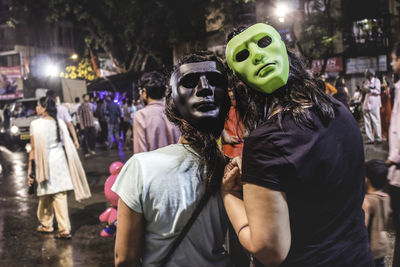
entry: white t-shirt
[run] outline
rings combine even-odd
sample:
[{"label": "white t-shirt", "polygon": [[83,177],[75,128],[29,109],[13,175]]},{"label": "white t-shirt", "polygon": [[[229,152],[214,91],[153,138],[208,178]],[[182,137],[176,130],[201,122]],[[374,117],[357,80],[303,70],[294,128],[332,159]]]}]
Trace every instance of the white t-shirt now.
[{"label": "white t-shirt", "polygon": [[[157,266],[167,253],[173,241],[178,235],[192,214],[205,191],[205,182],[201,180],[198,168],[199,162],[199,157],[188,145],[174,144],[153,151],[136,154],[126,163],[112,188],[120,197],[129,208],[138,213],[142,214],[145,221],[144,243],[142,256],[143,266]],[[225,252],[223,246],[228,223],[227,216],[220,195],[216,194],[210,198],[185,237],[171,257],[167,266],[230,266],[230,258]]]},{"label": "white t-shirt", "polygon": [[66,107],[62,106],[62,105],[57,103],[56,107],[57,109],[57,118],[58,118],[62,120],[66,123],[73,121]]},{"label": "white t-shirt", "polygon": [[74,104],[71,110],[72,124],[73,122],[74,126],[78,125],[76,124],[79,123],[79,119],[78,110],[80,106],[80,103],[75,103],[77,104]]}]

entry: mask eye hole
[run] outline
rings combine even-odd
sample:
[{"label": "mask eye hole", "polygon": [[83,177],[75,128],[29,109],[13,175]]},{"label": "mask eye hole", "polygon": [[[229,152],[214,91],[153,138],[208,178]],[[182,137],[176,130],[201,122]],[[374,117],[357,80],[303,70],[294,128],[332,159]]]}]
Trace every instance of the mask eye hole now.
[{"label": "mask eye hole", "polygon": [[242,50],[236,54],[236,61],[241,62],[245,60],[249,57],[249,51],[247,49],[243,49],[245,50]]},{"label": "mask eye hole", "polygon": [[268,36],[266,36],[262,38],[257,42],[257,44],[260,48],[264,48],[268,46],[272,43],[272,38]]},{"label": "mask eye hole", "polygon": [[224,77],[221,74],[213,72],[208,72],[207,74],[206,72],[206,77],[210,85],[215,87],[224,88],[225,82],[226,81]]},{"label": "mask eye hole", "polygon": [[195,73],[191,73],[186,75],[181,79],[180,84],[181,85],[186,88],[192,88],[196,87],[199,81],[199,79],[200,75]]}]

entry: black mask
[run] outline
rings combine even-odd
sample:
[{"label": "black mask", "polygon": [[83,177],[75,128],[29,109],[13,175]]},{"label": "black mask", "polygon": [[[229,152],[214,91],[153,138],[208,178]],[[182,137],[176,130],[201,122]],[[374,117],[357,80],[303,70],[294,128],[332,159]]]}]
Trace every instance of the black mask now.
[{"label": "black mask", "polygon": [[230,107],[230,103],[227,88],[227,78],[223,67],[218,65],[216,61],[203,61],[205,62],[190,63],[184,64],[178,67],[174,72],[171,77],[170,83],[172,91],[172,98],[178,110],[182,116],[188,123],[202,131],[211,132],[219,134],[223,128],[225,117]]}]

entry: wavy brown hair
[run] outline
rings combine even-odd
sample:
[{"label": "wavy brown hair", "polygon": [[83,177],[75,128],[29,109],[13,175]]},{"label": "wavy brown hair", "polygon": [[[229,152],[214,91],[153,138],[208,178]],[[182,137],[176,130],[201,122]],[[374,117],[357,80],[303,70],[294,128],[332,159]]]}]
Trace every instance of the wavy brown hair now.
[{"label": "wavy brown hair", "polygon": [[[283,116],[287,115],[291,117],[298,126],[311,128],[315,127],[310,110],[313,109],[321,120],[323,124],[327,125],[330,120],[334,118],[339,102],[325,93],[324,83],[313,78],[306,70],[303,61],[292,52],[288,50],[289,68],[289,76],[287,84],[270,94],[259,92],[250,88],[244,83],[237,78],[234,84],[234,92],[237,103],[236,107],[238,111],[240,119],[248,133],[264,122],[276,123],[282,128],[281,124]],[[246,27],[241,27],[232,32],[228,37],[228,41],[238,34],[248,28]]]},{"label": "wavy brown hair", "polygon": [[[225,165],[226,163],[225,157],[217,143],[217,140],[221,135],[224,126],[222,122],[216,130],[200,130],[192,126],[185,120],[183,118],[176,106],[171,95],[171,87],[167,90],[165,111],[168,119],[180,129],[182,135],[188,143],[189,146],[198,154],[200,161],[199,167],[200,173],[205,173],[205,178],[207,182],[207,189],[214,193],[219,189],[221,182]],[[218,62],[224,66],[221,59],[211,52],[202,51],[183,57],[174,68],[174,70],[184,64],[197,62],[212,61]],[[230,106],[230,102],[228,94],[226,92],[226,98],[220,112],[225,113],[225,117],[227,117]]]}]

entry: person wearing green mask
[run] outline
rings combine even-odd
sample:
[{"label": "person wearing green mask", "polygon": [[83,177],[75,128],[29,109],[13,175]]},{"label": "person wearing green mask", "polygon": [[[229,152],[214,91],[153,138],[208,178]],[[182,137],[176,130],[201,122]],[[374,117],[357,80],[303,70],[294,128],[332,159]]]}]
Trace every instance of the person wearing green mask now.
[{"label": "person wearing green mask", "polygon": [[242,80],[250,87],[261,92],[271,93],[287,83],[289,71],[289,67],[288,56],[285,45],[277,31],[267,24],[260,23],[251,27],[244,33],[233,38],[227,45],[226,54],[226,58],[229,68]]},{"label": "person wearing green mask", "polygon": [[287,50],[277,31],[269,25],[259,23],[247,28],[242,26],[229,35],[226,50],[226,59],[229,67],[238,79],[234,91],[240,118],[249,134],[244,143],[243,158],[235,158],[226,166],[221,191],[221,195],[230,220],[243,247],[251,253],[265,266],[349,266],[353,267],[375,266],[369,247],[362,208],[364,192],[364,155],[362,137],[358,125],[347,108],[330,96],[324,93],[323,85],[308,74],[299,58],[293,53]]}]

